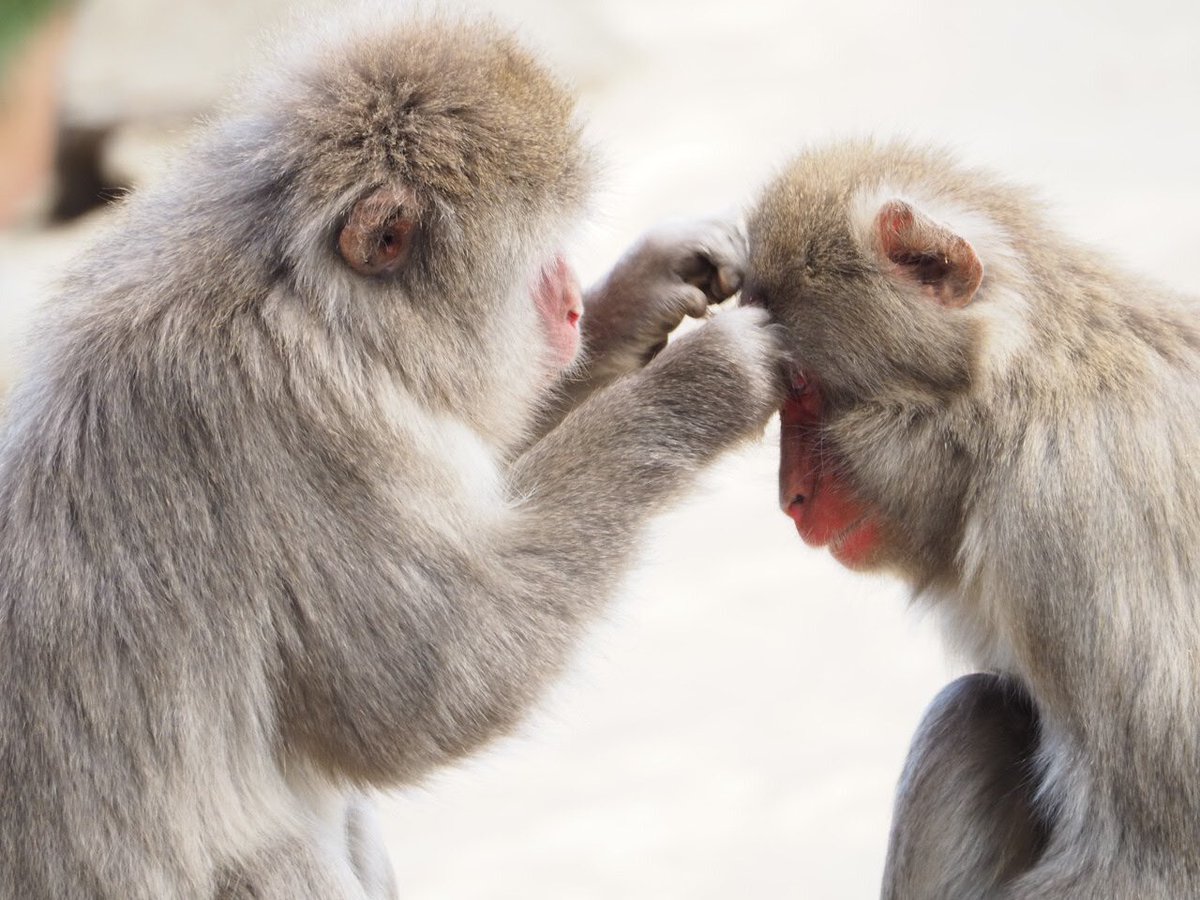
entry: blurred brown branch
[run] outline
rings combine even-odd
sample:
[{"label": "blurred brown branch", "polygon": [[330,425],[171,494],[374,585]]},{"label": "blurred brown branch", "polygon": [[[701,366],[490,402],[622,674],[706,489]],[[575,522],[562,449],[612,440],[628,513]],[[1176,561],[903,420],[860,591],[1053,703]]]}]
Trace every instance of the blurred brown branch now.
[{"label": "blurred brown branch", "polygon": [[11,53],[5,54],[0,83],[0,228],[10,225],[48,183],[53,160],[62,56],[69,30],[70,14],[66,8],[60,8],[38,22]]}]

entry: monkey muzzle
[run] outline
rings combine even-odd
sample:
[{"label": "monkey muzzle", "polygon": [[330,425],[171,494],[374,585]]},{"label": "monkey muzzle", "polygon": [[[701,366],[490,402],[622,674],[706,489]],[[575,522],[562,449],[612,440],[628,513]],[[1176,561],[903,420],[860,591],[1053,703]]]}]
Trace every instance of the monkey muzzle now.
[{"label": "monkey muzzle", "polygon": [[881,543],[881,522],[873,509],[855,494],[840,472],[825,438],[825,407],[819,384],[802,373],[796,373],[781,411],[781,434],[779,484],[780,507],[793,521],[801,538],[812,547],[828,547],[837,560],[850,568],[867,568],[876,556]]}]

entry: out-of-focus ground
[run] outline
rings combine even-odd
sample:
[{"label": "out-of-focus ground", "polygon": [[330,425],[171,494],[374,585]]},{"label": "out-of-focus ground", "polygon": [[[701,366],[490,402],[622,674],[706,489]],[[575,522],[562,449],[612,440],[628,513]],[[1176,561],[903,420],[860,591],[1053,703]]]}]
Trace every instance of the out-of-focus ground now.
[{"label": "out-of-focus ground", "polygon": [[[804,548],[775,506],[775,427],[763,445],[743,451],[703,479],[691,502],[657,524],[623,598],[583,648],[571,673],[515,739],[384,803],[386,829],[404,896],[429,900],[481,898],[861,898],[877,894],[894,785],[919,712],[955,669],[897,585],[846,574],[822,554]],[[584,276],[595,276],[643,228],[662,217],[736,208],[802,144],[844,134],[904,135],[956,147],[963,157],[1040,186],[1066,226],[1149,275],[1200,292],[1200,7],[1185,3],[1121,2],[888,3],[883,0],[724,0],[612,0],[602,3],[497,0],[487,5],[529,37],[579,89],[583,110],[609,164],[592,226],[580,238],[576,256]],[[256,33],[288,8],[284,0],[179,4],[157,0],[96,0],[83,4],[67,60],[63,115],[76,125],[117,124],[103,162],[115,180],[147,181],[188,125],[254,55]],[[42,227],[34,216],[0,237],[0,374],[16,374],[23,326],[59,266],[79,254],[108,217],[100,211],[66,226]]]}]

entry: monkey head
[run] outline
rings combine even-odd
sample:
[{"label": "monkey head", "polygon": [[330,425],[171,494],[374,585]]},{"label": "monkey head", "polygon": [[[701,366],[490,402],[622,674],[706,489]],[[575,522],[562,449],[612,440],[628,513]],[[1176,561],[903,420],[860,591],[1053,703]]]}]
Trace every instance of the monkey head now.
[{"label": "monkey head", "polygon": [[239,212],[224,219],[254,222],[275,283],[283,282],[309,319],[353,341],[418,391],[502,441],[512,439],[513,410],[529,408],[550,377],[574,359],[579,345],[580,291],[562,252],[563,237],[580,218],[590,193],[591,159],[575,121],[573,97],[509,35],[495,28],[451,20],[403,20],[385,25],[368,22],[348,39],[343,29],[326,48],[317,35],[238,101],[209,154],[216,163],[243,168],[227,180],[243,186]]},{"label": "monkey head", "polygon": [[984,279],[984,267],[971,242],[946,224],[946,211],[955,209],[953,180],[938,184],[934,162],[905,148],[850,144],[801,156],[767,189],[748,220],[750,262],[743,302],[764,306],[785,331],[793,362],[792,391],[781,412],[780,504],[809,545],[828,546],[839,562],[856,569],[892,568],[920,582],[943,576],[960,542],[970,428],[957,428],[963,398],[969,396],[980,329],[971,312]]}]

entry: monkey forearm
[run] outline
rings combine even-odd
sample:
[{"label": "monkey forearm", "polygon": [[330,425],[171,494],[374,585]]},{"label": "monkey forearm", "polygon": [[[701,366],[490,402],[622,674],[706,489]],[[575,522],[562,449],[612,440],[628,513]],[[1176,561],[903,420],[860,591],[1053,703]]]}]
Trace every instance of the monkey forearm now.
[{"label": "monkey forearm", "polygon": [[570,413],[594,395],[612,385],[625,375],[628,371],[599,366],[593,369],[581,369],[572,375],[562,377],[545,401],[537,416],[536,422],[524,449],[528,449],[560,425]]},{"label": "monkey forearm", "polygon": [[546,397],[538,414],[526,449],[558,426],[569,413],[594,394],[613,383],[623,375],[635,370],[638,366],[626,367],[616,365],[610,360],[597,357],[585,359],[569,373],[560,377]]},{"label": "monkey forearm", "polygon": [[597,392],[643,367],[666,346],[668,328],[663,331],[661,340],[651,346],[646,346],[646,340],[622,335],[611,322],[611,314],[603,310],[612,293],[606,281],[587,291],[584,303],[589,312],[582,320],[582,341],[583,351],[580,361],[558,379],[539,413],[531,441],[539,439],[555,428],[570,412]]},{"label": "monkey forearm", "polygon": [[[544,682],[559,670],[581,627],[612,592],[641,535],[641,526],[694,478],[696,471],[732,445],[760,430],[778,403],[778,364],[773,337],[755,310],[730,313],[681,340],[646,369],[593,396],[514,463],[508,481],[519,505],[498,516],[489,512],[491,500],[470,495],[449,521],[470,523],[471,533],[436,537],[428,523],[408,537],[428,542],[408,551],[404,560],[380,559],[378,577],[361,576],[344,590],[353,603],[326,632],[307,631],[294,674],[320,699],[293,710],[297,729],[317,746],[336,745],[334,756],[360,777],[383,782],[410,779],[508,729],[537,697]],[[436,570],[419,564],[421,559],[441,560]]]},{"label": "monkey forearm", "polygon": [[551,431],[569,412],[595,392],[644,367],[666,347],[669,336],[686,316],[703,317],[711,303],[724,301],[740,288],[746,253],[744,238],[738,224],[720,219],[663,223],[640,237],[604,278],[584,293],[581,326],[583,353],[580,363],[559,380],[538,421],[535,438]]},{"label": "monkey forearm", "polygon": [[[778,359],[769,353],[764,367],[746,366],[745,361],[774,343],[768,332],[747,330],[740,314],[726,314],[697,332],[680,339],[643,370],[608,386],[570,413],[561,424],[519,458],[509,473],[513,489],[563,533],[592,530],[587,519],[574,514],[581,501],[587,505],[588,517],[626,520],[643,518],[691,478],[696,469],[739,440],[760,429],[777,404],[779,395]],[[759,349],[745,355],[742,339],[758,344]]]}]

